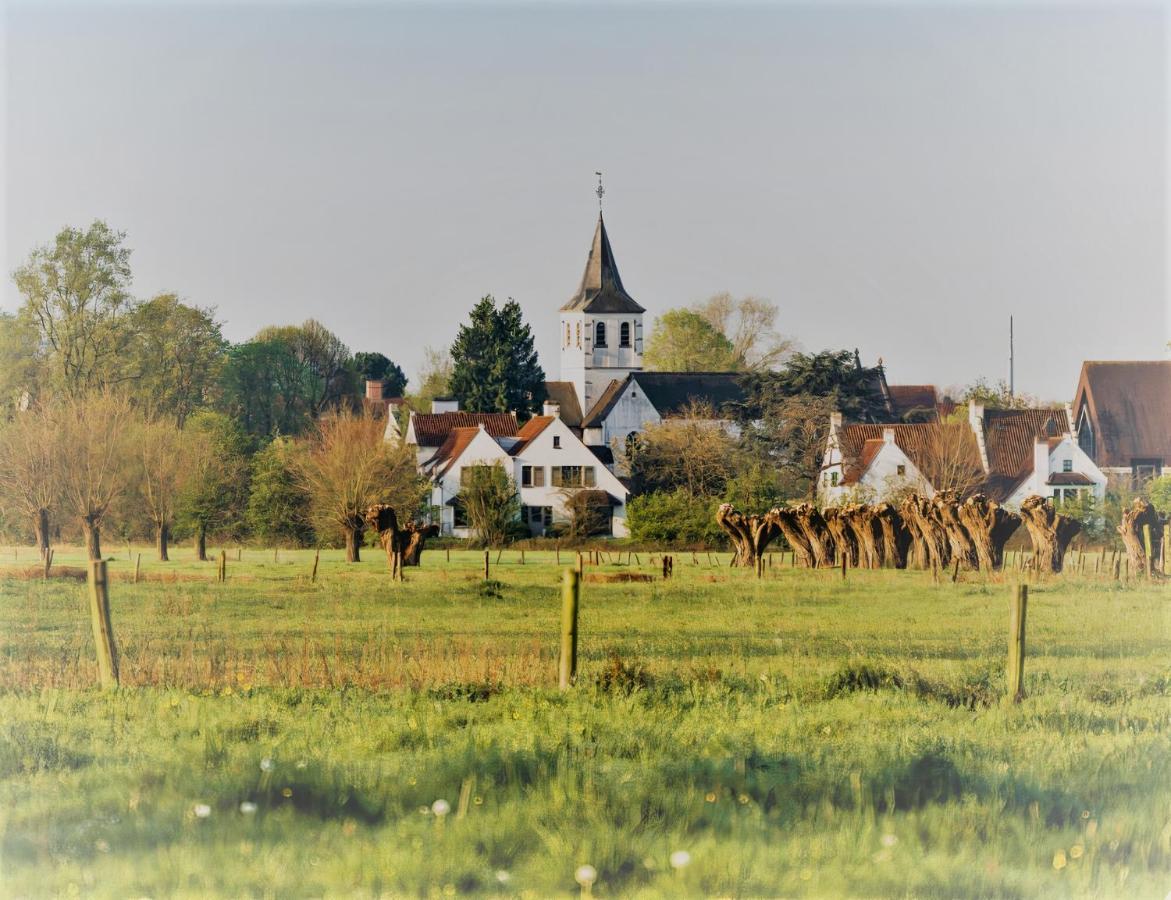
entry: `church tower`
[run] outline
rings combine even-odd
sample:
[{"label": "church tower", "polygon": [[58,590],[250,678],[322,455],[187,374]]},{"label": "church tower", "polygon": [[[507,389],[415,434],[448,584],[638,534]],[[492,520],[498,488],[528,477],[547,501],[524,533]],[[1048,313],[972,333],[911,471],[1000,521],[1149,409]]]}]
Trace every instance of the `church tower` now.
[{"label": "church tower", "polygon": [[574,384],[583,413],[587,415],[611,381],[642,369],[643,337],[642,317],[645,310],[627,293],[622,284],[601,213],[596,228],[580,287],[575,295],[560,309],[561,379]]}]

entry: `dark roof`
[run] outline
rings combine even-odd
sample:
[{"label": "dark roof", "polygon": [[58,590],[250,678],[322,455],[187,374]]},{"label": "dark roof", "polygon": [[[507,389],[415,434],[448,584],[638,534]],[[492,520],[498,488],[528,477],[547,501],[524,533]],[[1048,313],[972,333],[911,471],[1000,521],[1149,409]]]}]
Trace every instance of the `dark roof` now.
[{"label": "dark roof", "polygon": [[968,454],[974,471],[981,470],[978,446],[968,423],[930,423],[904,424],[849,424],[838,429],[838,445],[843,459],[843,484],[849,485],[857,482],[882,448],[884,429],[892,429],[895,444],[927,478],[931,477],[934,457],[942,446],[950,449],[952,429],[958,438],[954,445],[961,451]]},{"label": "dark roof", "polygon": [[582,423],[582,427],[593,427],[599,425],[616,403],[620,396],[625,385],[630,381],[632,376],[629,375],[622,379],[613,379],[606,388],[590,410]]},{"label": "dark roof", "polygon": [[630,376],[643,391],[660,416],[666,417],[680,413],[691,401],[707,402],[713,407],[717,415],[722,414],[728,404],[744,402],[745,392],[740,382],[741,373],[722,372],[675,373],[667,372],[638,372]]},{"label": "dark roof", "polygon": [[480,429],[476,427],[456,427],[449,432],[444,441],[426,464],[431,470],[432,477],[441,479],[478,434]]},{"label": "dark roof", "polygon": [[587,445],[589,449],[600,462],[607,466],[614,464],[614,456],[612,448],[604,445]]},{"label": "dark roof", "polygon": [[558,403],[560,417],[565,424],[571,428],[580,428],[582,424],[583,414],[573,382],[565,381],[547,381],[545,384],[547,400]]},{"label": "dark roof", "polygon": [[1093,455],[1097,465],[1112,468],[1130,468],[1134,459],[1153,458],[1171,462],[1171,361],[1088,361],[1083,364],[1074,404],[1075,415],[1080,424],[1083,408],[1087,408],[1094,436]]},{"label": "dark roof", "polygon": [[516,456],[530,443],[546,429],[554,420],[554,416],[533,416],[517,432],[518,441],[509,451],[510,455]]},{"label": "dark roof", "polygon": [[918,413],[928,413],[938,415],[939,398],[935,385],[887,385],[893,414],[897,418],[902,418],[913,412]]},{"label": "dark roof", "polygon": [[1013,488],[1033,472],[1033,449],[1038,437],[1043,438],[1053,446],[1057,443],[1049,439],[1058,439],[1069,431],[1068,417],[1063,409],[1043,409],[986,409],[984,415],[984,437],[989,466],[989,479]]},{"label": "dark roof", "polygon": [[495,438],[516,435],[518,426],[515,416],[511,413],[484,413],[447,412],[439,413],[415,414],[412,418],[414,425],[414,432],[417,444],[424,447],[437,447],[441,446],[454,428],[475,428],[483,424],[488,434]]},{"label": "dark roof", "polygon": [[646,311],[624,290],[601,213],[599,219],[580,286],[576,294],[560,310],[567,312],[614,313],[641,313]]},{"label": "dark roof", "polygon": [[1048,479],[1048,484],[1053,485],[1093,485],[1094,481],[1084,474],[1077,472],[1060,472],[1051,474]]}]

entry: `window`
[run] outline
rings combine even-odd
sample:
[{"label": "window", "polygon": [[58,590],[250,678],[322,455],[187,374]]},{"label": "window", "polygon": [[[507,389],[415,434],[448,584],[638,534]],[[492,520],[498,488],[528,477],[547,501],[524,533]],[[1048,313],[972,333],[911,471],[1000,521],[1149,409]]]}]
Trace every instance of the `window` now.
[{"label": "window", "polygon": [[460,483],[462,487],[468,486],[477,470],[491,469],[491,466],[483,465],[473,465],[461,468],[460,473]]},{"label": "window", "polygon": [[897,476],[906,476],[906,466],[903,464],[899,464],[896,468]]},{"label": "window", "polygon": [[1073,470],[1073,463],[1072,459],[1066,459],[1062,461],[1062,471],[1065,473],[1071,473]]},{"label": "window", "polygon": [[623,348],[629,348],[631,345],[631,326],[629,322],[622,322],[620,326],[620,339],[619,346]]},{"label": "window", "polygon": [[579,350],[582,346],[582,327],[581,322],[576,322],[576,345]]},{"label": "window", "polygon": [[594,346],[597,348],[604,348],[607,346],[606,339],[606,326],[604,321],[598,321],[595,325],[595,337]]},{"label": "window", "polygon": [[457,500],[453,507],[453,526],[457,528],[466,527],[469,525],[467,515],[466,508],[462,501]]},{"label": "window", "polygon": [[543,466],[532,466],[526,465],[522,467],[522,477],[521,486],[526,488],[531,487],[540,487],[544,486],[544,478],[545,470]]},{"label": "window", "polygon": [[830,473],[830,486],[837,486],[839,482],[839,473],[835,471]]},{"label": "window", "polygon": [[589,466],[566,465],[552,467],[551,485],[555,487],[596,487],[596,474],[595,467]]},{"label": "window", "polygon": [[561,440],[560,436],[555,435],[553,438],[553,449],[561,449]]}]

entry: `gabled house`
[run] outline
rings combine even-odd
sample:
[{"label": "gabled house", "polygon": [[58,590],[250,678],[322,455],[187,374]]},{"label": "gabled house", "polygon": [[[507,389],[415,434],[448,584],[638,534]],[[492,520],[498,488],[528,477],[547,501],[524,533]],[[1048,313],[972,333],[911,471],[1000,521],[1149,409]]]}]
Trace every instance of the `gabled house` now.
[{"label": "gabled house", "polygon": [[460,495],[474,467],[500,464],[516,482],[521,506],[521,519],[533,535],[541,535],[571,517],[570,502],[592,505],[593,517],[602,534],[626,536],[626,488],[559,415],[557,404],[546,404],[545,415],[535,416],[507,435],[493,434],[487,422],[451,427],[442,442],[421,466],[421,472],[430,479],[432,515],[444,534],[462,537],[471,536]]},{"label": "gabled house", "polygon": [[1149,479],[1171,471],[1171,361],[1087,361],[1082,366],[1073,406],[1075,430],[1079,446],[1111,480],[1136,488]]},{"label": "gabled house", "polygon": [[1100,501],[1104,497],[1107,477],[1079,447],[1070,427],[1068,410],[1052,409],[986,410],[980,403],[970,402],[967,421],[926,422],[909,424],[843,424],[840,416],[833,416],[817,494],[829,506],[854,497],[868,501],[886,499],[913,491],[930,497],[943,486],[977,489],[1007,506],[1016,507],[1031,494],[1052,498],[1059,503],[1076,499],[1087,493]]},{"label": "gabled house", "polygon": [[[513,413],[471,413],[460,411],[457,399],[438,398],[432,402],[432,412],[425,414],[410,412],[404,441],[416,447],[418,464],[422,465],[432,458],[456,428],[476,428],[482,425],[490,436],[500,438],[515,435],[519,425]],[[387,430],[387,440],[395,439]]]}]

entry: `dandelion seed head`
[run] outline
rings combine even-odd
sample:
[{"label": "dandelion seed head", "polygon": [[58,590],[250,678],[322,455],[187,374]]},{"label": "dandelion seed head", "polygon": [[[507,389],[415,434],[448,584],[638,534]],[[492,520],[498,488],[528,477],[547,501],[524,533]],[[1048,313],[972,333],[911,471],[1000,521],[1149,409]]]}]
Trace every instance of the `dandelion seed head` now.
[{"label": "dandelion seed head", "polygon": [[271,771],[273,767],[273,760],[267,757],[260,760],[260,769],[265,772]]},{"label": "dandelion seed head", "polygon": [[898,842],[897,836],[888,833],[883,835],[881,838],[881,843],[883,847],[890,848],[895,846]]},{"label": "dandelion seed head", "polygon": [[432,812],[438,817],[442,817],[446,815],[450,812],[450,805],[448,801],[442,798],[434,801],[431,807]]},{"label": "dandelion seed head", "polygon": [[671,866],[676,869],[682,869],[691,863],[691,854],[685,850],[677,850],[670,854],[669,861]]},{"label": "dandelion seed head", "polygon": [[256,813],[257,809],[257,803],[250,801],[242,801],[239,806],[239,811],[245,815],[251,815]]},{"label": "dandelion seed head", "polygon": [[206,818],[210,816],[212,810],[208,804],[198,803],[193,806],[193,812],[196,817],[201,818]]},{"label": "dandelion seed head", "polygon": [[597,871],[592,865],[586,864],[577,868],[575,875],[575,880],[582,885],[591,885],[597,880]]}]

